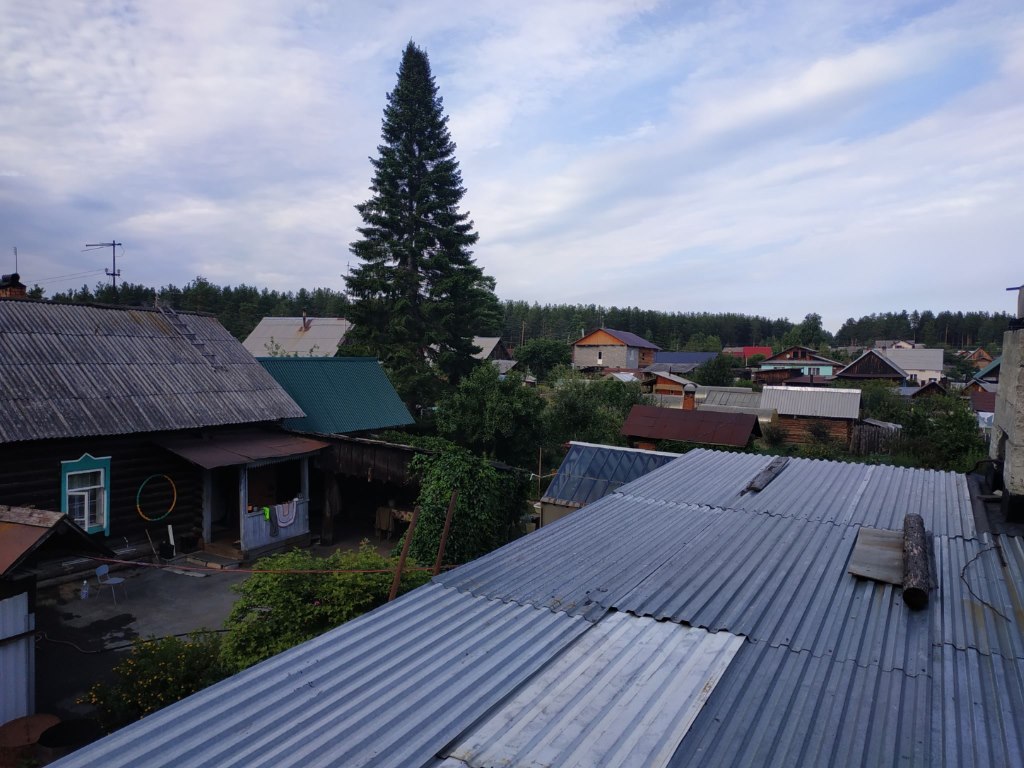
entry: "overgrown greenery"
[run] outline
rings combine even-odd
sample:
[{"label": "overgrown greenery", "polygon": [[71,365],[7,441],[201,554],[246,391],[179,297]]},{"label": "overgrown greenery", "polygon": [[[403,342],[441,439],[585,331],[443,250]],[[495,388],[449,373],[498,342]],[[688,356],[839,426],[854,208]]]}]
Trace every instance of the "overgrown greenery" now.
[{"label": "overgrown greenery", "polygon": [[211,632],[196,632],[183,639],[172,637],[136,641],[125,660],[121,661],[113,670],[113,682],[95,684],[81,702],[95,706],[101,726],[108,731],[113,731],[224,679],[232,672],[222,661],[220,656],[221,640],[218,634]]},{"label": "overgrown greenery", "polygon": [[447,510],[453,490],[458,489],[459,495],[449,533],[443,563],[458,564],[480,557],[520,534],[520,521],[525,512],[528,487],[528,474],[521,472],[499,472],[487,461],[458,446],[451,445],[432,455],[420,454],[411,459],[410,469],[418,474],[421,487],[418,502],[420,513],[410,546],[410,554],[417,562],[432,565],[437,555]]},{"label": "overgrown greenery", "polygon": [[377,356],[388,371],[393,383],[408,405],[432,404],[444,379],[453,385],[473,367],[473,336],[494,333],[501,317],[492,279],[473,261],[471,248],[479,238],[468,215],[459,209],[465,191],[442,104],[426,53],[410,41],[404,51],[395,88],[387,96],[378,158],[372,158],[371,198],[356,206],[363,220],[359,238],[349,246],[360,262],[346,279],[353,299],[348,318],[355,324],[350,334],[356,351]]},{"label": "overgrown greenery", "polygon": [[[326,557],[319,557],[305,550],[297,550],[262,558],[255,563],[255,570],[304,572],[257,573],[232,588],[240,594],[224,624],[228,631],[220,653],[224,664],[233,671],[240,670],[323,633],[386,602],[396,565],[395,559],[382,556],[365,540],[357,551],[337,551]],[[429,575],[421,571],[403,573],[399,592],[405,592],[427,582]],[[369,573],[336,572],[338,571],[377,571]]]},{"label": "overgrown greenery", "polygon": [[620,432],[623,423],[633,405],[646,403],[649,399],[644,396],[638,383],[630,383],[601,379],[590,379],[577,371],[562,367],[556,374],[544,416],[546,440],[549,446],[555,446],[573,440],[624,446],[625,441]]},{"label": "overgrown greenery", "polygon": [[733,386],[735,379],[733,368],[739,364],[736,359],[728,355],[721,354],[702,363],[685,377],[699,384],[706,386]]},{"label": "overgrown greenery", "polygon": [[514,373],[501,380],[496,368],[488,363],[478,364],[469,376],[463,379],[455,390],[441,400],[435,415],[438,431],[442,436],[471,450],[476,454],[518,466],[525,466],[530,463],[543,439],[542,417],[544,402],[534,389],[523,386],[523,377]]},{"label": "overgrown greenery", "polygon": [[515,358],[521,365],[526,367],[540,382],[547,382],[552,372],[560,366],[569,366],[572,356],[571,345],[561,340],[546,338],[533,338],[517,347],[515,351]]}]

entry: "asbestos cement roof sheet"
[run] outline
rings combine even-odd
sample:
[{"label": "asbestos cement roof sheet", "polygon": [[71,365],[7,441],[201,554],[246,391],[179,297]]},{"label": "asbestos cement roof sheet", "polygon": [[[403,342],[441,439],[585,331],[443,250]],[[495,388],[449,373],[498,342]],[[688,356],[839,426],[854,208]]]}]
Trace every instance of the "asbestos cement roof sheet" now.
[{"label": "asbestos cement roof sheet", "polygon": [[0,443],[34,440],[165,431],[279,420],[303,415],[299,407],[241,345],[212,317],[184,312],[168,316],[157,310],[0,299],[0,406],[5,416],[0,422]]},{"label": "asbestos cement roof sheet", "polygon": [[133,724],[55,763],[62,768],[160,766],[180,768],[256,768],[344,766],[423,766],[470,725],[536,673],[591,626],[588,621],[561,613],[476,598],[436,585],[427,585],[391,603],[278,655]]},{"label": "asbestos cement roof sheet", "polygon": [[861,393],[859,389],[843,389],[812,387],[778,386],[766,386],[761,393],[760,407],[774,409],[781,415],[849,419],[855,419],[859,417]]},{"label": "asbestos cement roof sheet", "polygon": [[487,766],[582,766],[664,768],[743,642],[741,638],[613,612],[607,615],[484,720],[444,753],[450,758],[439,764],[448,768]]},{"label": "asbestos cement roof sheet", "polygon": [[745,387],[699,387],[696,394],[697,401],[705,405],[736,406],[752,409],[760,409],[761,394]]},{"label": "asbestos cement roof sheet", "polygon": [[651,451],[578,442],[571,442],[569,448],[541,501],[581,507],[598,500],[622,486],[678,458],[680,454]]}]

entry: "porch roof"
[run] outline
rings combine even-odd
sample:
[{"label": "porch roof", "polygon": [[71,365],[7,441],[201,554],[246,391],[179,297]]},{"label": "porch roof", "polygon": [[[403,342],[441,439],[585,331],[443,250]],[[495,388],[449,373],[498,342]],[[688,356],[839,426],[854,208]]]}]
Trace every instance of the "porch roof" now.
[{"label": "porch roof", "polygon": [[326,442],[305,437],[266,430],[249,429],[232,431],[201,436],[178,436],[157,441],[161,446],[193,463],[206,469],[238,465],[269,459],[304,455],[314,453],[327,446]]}]

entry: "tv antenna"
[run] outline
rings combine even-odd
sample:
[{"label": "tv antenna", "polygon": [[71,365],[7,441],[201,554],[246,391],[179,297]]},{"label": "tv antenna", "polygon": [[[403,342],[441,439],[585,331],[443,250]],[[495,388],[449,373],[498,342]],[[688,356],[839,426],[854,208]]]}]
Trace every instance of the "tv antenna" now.
[{"label": "tv antenna", "polygon": [[104,270],[106,275],[112,279],[112,286],[116,294],[117,289],[116,280],[121,274],[116,265],[116,248],[124,244],[114,241],[109,242],[90,244],[86,244],[86,248],[99,248],[112,247],[112,268],[109,270]]},{"label": "tv antenna", "polygon": [[15,267],[14,272],[18,274],[18,251],[16,246],[13,247],[13,252],[15,263]]}]

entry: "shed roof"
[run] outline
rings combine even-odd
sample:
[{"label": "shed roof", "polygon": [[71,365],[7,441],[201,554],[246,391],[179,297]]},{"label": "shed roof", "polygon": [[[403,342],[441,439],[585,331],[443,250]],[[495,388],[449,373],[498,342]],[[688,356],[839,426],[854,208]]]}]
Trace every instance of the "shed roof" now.
[{"label": "shed roof", "polygon": [[542,501],[577,507],[581,507],[594,502],[624,485],[679,457],[679,454],[578,442],[573,441],[545,493]]},{"label": "shed roof", "polygon": [[316,357],[330,357],[335,355],[353,324],[343,318],[332,318],[310,317],[306,318],[298,317],[263,317],[242,344],[254,357],[262,357],[270,355],[292,355]]},{"label": "shed roof", "polygon": [[10,575],[34,553],[55,537],[62,537],[68,542],[66,550],[111,556],[113,552],[99,541],[91,537],[70,518],[66,514],[38,509],[0,505],[0,578]]},{"label": "shed roof", "polygon": [[[954,754],[958,764],[1016,764],[1024,737],[1024,637],[1017,585],[1024,577],[1022,539],[1005,536],[998,552],[988,534],[976,534],[964,477],[950,473],[794,459],[762,491],[742,492],[772,457],[695,450],[567,517],[436,579],[433,583],[127,727],[55,763],[61,768],[97,765],[409,766],[552,765],[582,764],[666,766],[933,765]],[[861,525],[897,531],[906,512],[923,512],[936,557],[937,588],[927,611],[907,611],[899,587],[853,577],[846,570]]]},{"label": "shed roof", "polygon": [[760,408],[761,394],[745,387],[733,387],[699,386],[696,395],[697,402],[706,405],[736,406],[756,409]]},{"label": "shed roof", "polygon": [[756,415],[745,413],[725,413],[701,410],[686,410],[634,404],[621,429],[621,434],[630,437],[736,447],[746,446],[755,430],[759,431]]},{"label": "shed roof", "polygon": [[163,431],[270,421],[303,415],[301,409],[247,351],[213,317],[192,313],[163,314],[160,310],[0,299],[0,406],[5,416],[0,422],[0,443],[45,439]]},{"label": "shed roof", "polygon": [[994,413],[996,409],[996,405],[997,393],[986,391],[975,391],[970,394],[970,402],[972,409],[976,412],[983,412]]},{"label": "shed roof", "polygon": [[990,379],[998,381],[1002,358],[1002,354],[975,374],[974,378],[978,380],[988,380]]},{"label": "shed roof", "polygon": [[390,428],[415,423],[413,419],[376,358],[365,357],[309,358],[276,357],[259,359],[260,363],[299,405],[305,413],[304,417],[287,419],[284,424],[288,429],[323,434],[340,434]]},{"label": "shed roof", "polygon": [[859,418],[860,399],[861,393],[859,389],[847,389],[785,386],[766,386],[761,393],[761,407],[776,410],[780,415],[795,416],[807,416],[823,418],[854,419]]}]

